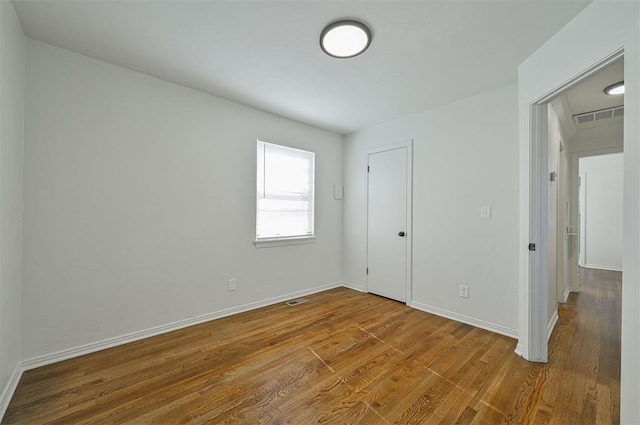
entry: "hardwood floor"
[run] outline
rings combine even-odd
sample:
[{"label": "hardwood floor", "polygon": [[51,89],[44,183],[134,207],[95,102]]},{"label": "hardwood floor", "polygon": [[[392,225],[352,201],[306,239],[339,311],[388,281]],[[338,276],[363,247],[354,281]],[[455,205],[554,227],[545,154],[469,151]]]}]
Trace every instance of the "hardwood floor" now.
[{"label": "hardwood floor", "polygon": [[517,423],[544,424],[614,424],[619,422],[620,333],[620,273],[586,270],[581,294],[572,294],[568,303],[560,308],[560,318],[551,340],[550,362],[545,365],[529,363],[514,354],[515,340],[408,308],[400,303],[342,288],[307,297],[310,302],[293,307],[281,304],[230,317],[25,372],[4,419],[4,423],[49,424],[104,423],[166,424],[183,423],[244,424],[480,424]]}]

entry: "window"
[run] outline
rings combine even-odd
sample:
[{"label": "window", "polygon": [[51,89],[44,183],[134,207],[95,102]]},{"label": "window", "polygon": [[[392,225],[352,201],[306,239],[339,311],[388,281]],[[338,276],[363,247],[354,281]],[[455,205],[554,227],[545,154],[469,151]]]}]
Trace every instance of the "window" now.
[{"label": "window", "polygon": [[315,154],[311,152],[295,149],[257,140],[257,149],[256,245],[269,246],[296,243],[308,243],[313,241],[314,235],[314,176]]}]

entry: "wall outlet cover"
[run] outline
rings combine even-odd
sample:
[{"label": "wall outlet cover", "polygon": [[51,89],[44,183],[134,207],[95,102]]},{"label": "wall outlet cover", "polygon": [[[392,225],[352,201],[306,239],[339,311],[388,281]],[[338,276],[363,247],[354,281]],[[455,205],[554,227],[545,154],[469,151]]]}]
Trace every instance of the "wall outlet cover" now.
[{"label": "wall outlet cover", "polygon": [[228,291],[235,291],[236,289],[236,279],[234,278],[228,280]]},{"label": "wall outlet cover", "polygon": [[482,206],[481,208],[480,217],[483,219],[491,219],[492,214],[492,210],[491,206]]},{"label": "wall outlet cover", "polygon": [[459,296],[462,298],[469,298],[469,287],[466,285],[460,285],[459,288]]}]

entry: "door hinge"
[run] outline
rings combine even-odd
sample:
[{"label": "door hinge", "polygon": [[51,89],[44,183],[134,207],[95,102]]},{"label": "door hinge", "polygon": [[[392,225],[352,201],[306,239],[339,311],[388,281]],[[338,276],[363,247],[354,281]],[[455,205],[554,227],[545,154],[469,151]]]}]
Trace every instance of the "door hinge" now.
[{"label": "door hinge", "polygon": [[529,251],[536,251],[536,244],[534,243],[529,243],[528,247]]},{"label": "door hinge", "polygon": [[371,171],[370,170],[370,166],[367,166],[367,172]]},{"label": "door hinge", "polygon": [[369,274],[369,270],[367,266],[366,271],[367,276]]}]

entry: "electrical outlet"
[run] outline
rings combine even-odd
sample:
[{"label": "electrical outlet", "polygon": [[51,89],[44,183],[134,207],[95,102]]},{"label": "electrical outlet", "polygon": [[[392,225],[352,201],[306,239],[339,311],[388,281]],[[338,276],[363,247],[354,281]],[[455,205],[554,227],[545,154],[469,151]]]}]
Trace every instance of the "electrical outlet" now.
[{"label": "electrical outlet", "polygon": [[234,278],[228,280],[228,291],[235,291],[236,289],[236,279]]},{"label": "electrical outlet", "polygon": [[469,287],[466,285],[460,285],[459,288],[459,296],[463,298],[469,298]]}]

